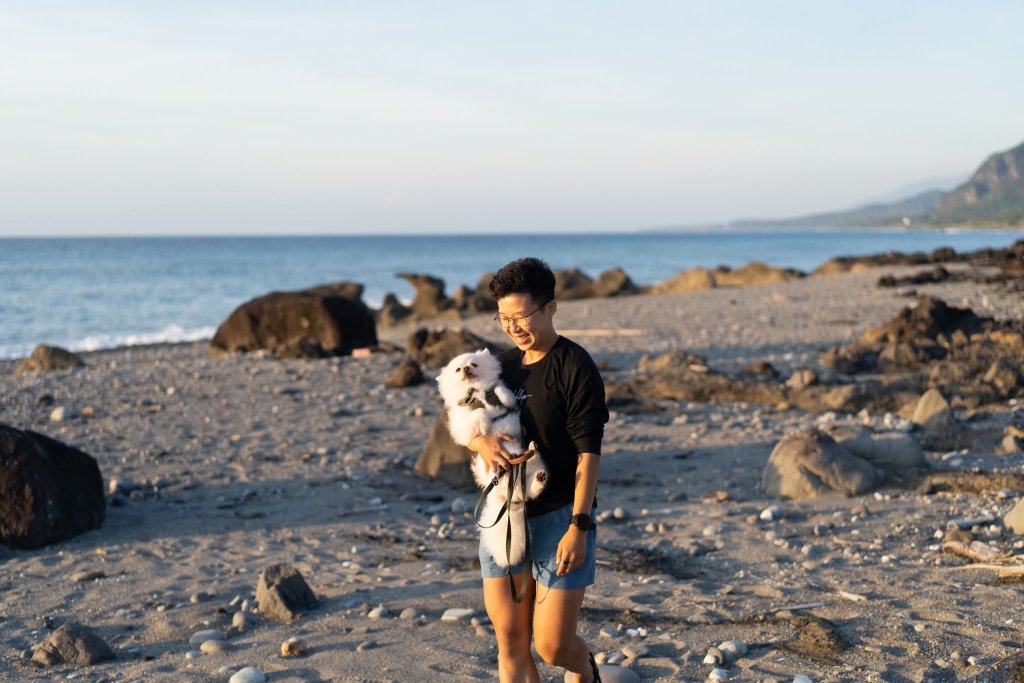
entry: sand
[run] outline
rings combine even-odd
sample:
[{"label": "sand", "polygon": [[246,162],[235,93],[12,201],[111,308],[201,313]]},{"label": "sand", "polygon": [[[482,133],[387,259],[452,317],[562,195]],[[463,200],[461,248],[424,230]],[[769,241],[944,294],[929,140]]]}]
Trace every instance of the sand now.
[{"label": "sand", "polygon": [[[452,681],[497,679],[495,642],[486,620],[441,621],[445,609],[462,606],[484,616],[471,511],[476,494],[424,480],[411,471],[441,406],[433,382],[407,389],[383,388],[401,354],[305,361],[250,357],[209,359],[204,343],[114,349],[84,354],[88,368],[14,377],[15,362],[0,362],[0,421],[68,442],[96,456],[106,480],[133,481],[100,529],[37,551],[0,551],[0,680],[225,681],[242,666],[259,666],[271,681]],[[758,489],[762,469],[774,444],[788,431],[816,424],[885,423],[886,416],[815,415],[763,405],[675,403],[656,415],[614,413],[607,427],[598,494],[602,512],[618,511],[599,525],[599,572],[582,610],[580,632],[604,656],[632,655],[626,662],[644,681],[704,681],[712,668],[702,663],[708,648],[730,638],[744,641],[750,652],[727,668],[731,680],[792,680],[798,673],[819,681],[1009,680],[1011,663],[991,667],[1022,644],[1019,585],[942,552],[934,535],[952,520],[989,514],[999,521],[1020,493],[924,495],[890,487],[862,497],[799,502],[769,500]],[[752,360],[768,360],[784,373],[815,364],[822,349],[850,341],[907,304],[900,290],[875,288],[878,270],[760,287],[560,303],[556,320],[559,329],[589,349],[611,378],[629,372],[641,355],[680,349],[706,356],[713,368],[733,372]],[[320,599],[320,605],[291,624],[266,621],[230,638],[231,651],[186,658],[194,631],[228,626],[240,600],[253,598],[260,570],[278,561],[296,565]],[[117,660],[88,667],[42,669],[22,657],[65,619],[90,626],[116,650]],[[942,284],[915,288],[996,317],[1024,317],[1020,298],[975,284]],[[806,616],[831,620],[850,647],[801,652],[795,639]],[[937,467],[1021,468],[1023,457],[929,453]],[[37,399],[45,393],[80,415],[56,424]],[[307,656],[282,659],[279,645],[293,635],[309,644]],[[498,341],[497,324],[483,316],[463,321],[467,328]],[[980,533],[1018,554],[1024,544],[993,526]],[[404,345],[408,326],[380,331],[382,339]],[[782,519],[762,522],[757,515],[776,502]],[[562,671],[542,664],[542,680],[561,681]],[[103,577],[80,581],[71,577],[81,571],[101,571]],[[715,490],[730,494],[724,503],[704,497]],[[370,618],[380,604],[391,616]]]}]

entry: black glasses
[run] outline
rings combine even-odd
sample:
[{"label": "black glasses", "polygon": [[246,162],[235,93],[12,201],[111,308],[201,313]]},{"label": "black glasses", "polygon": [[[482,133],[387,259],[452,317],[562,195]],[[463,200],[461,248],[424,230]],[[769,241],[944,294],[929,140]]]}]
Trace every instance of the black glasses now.
[{"label": "black glasses", "polygon": [[520,327],[524,321],[545,307],[546,303],[541,305],[533,311],[527,314],[508,317],[504,316],[499,313],[495,315],[493,319],[505,328],[509,328],[514,322],[517,327]]}]

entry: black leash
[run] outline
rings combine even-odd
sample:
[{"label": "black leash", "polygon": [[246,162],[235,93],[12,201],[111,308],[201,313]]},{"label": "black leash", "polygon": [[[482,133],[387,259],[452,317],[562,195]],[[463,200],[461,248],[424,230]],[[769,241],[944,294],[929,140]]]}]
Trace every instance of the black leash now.
[{"label": "black leash", "polygon": [[[474,510],[474,518],[478,526],[482,528],[490,528],[496,525],[507,512],[509,513],[506,523],[506,562],[509,569],[508,577],[513,600],[517,603],[521,603],[525,596],[527,585],[527,573],[530,569],[530,556],[531,536],[525,507],[526,495],[526,461],[512,466],[508,471],[508,487],[506,499],[492,523],[488,525],[481,524],[478,518],[480,507],[487,496],[500,481],[503,471],[499,470],[479,497]],[[518,480],[524,503],[523,512],[523,518],[525,538],[522,579],[520,591],[517,592],[511,570],[512,563],[510,558],[512,539],[511,503],[517,480]]]}]

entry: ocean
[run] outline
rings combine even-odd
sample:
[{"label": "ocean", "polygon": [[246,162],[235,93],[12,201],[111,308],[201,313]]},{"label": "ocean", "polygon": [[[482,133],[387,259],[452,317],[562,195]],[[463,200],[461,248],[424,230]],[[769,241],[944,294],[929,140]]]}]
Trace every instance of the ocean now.
[{"label": "ocean", "polygon": [[473,287],[482,275],[519,256],[538,256],[557,269],[575,266],[593,276],[618,265],[638,284],[652,284],[693,266],[740,266],[752,260],[808,271],[832,257],[894,251],[929,251],[946,245],[962,252],[987,247],[1005,247],[1024,236],[1020,231],[972,230],[925,231],[915,230],[806,230],[779,232],[726,231],[677,233],[445,235],[221,237],[0,238],[0,359],[27,356],[36,343],[48,343],[79,351],[134,344],[207,339],[236,306],[272,290],[299,289],[318,284],[347,280],[365,284],[364,301],[377,307],[388,291],[408,302],[414,289],[395,275],[401,272],[425,273],[444,279],[449,295],[462,282]]}]

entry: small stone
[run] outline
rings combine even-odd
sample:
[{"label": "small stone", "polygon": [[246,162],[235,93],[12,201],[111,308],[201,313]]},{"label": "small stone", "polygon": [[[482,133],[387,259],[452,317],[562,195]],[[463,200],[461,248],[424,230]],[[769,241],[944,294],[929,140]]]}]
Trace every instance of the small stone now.
[{"label": "small stone", "polygon": [[442,614],[441,621],[459,621],[466,620],[474,614],[474,610],[469,608],[449,608]]},{"label": "small stone", "polygon": [[282,643],[281,648],[281,655],[284,657],[296,657],[304,655],[308,650],[306,643],[297,637],[292,637]]},{"label": "small stone", "polygon": [[734,640],[730,640],[722,642],[717,648],[724,654],[728,661],[733,661],[745,655],[748,651],[747,647],[742,641]]},{"label": "small stone", "polygon": [[798,675],[794,676],[793,683],[814,683],[812,679],[808,676],[803,674]]},{"label": "small stone", "polygon": [[378,619],[387,618],[392,616],[390,610],[386,607],[382,605],[379,606],[371,610],[367,615],[368,618],[373,619]]},{"label": "small stone", "polygon": [[399,615],[399,618],[405,620],[410,620],[418,618],[421,614],[420,610],[414,607],[409,607],[402,610]]},{"label": "small stone", "polygon": [[605,626],[600,629],[599,634],[601,636],[611,638],[616,638],[620,637],[620,632],[616,629],[609,626]]},{"label": "small stone", "polygon": [[203,602],[207,600],[211,597],[207,592],[203,591],[199,591],[199,592],[192,594],[189,599],[190,603],[197,604]]},{"label": "small stone", "polygon": [[729,676],[728,672],[720,668],[714,668],[708,676],[708,681],[721,681],[728,680]]},{"label": "small stone", "polygon": [[461,514],[471,512],[474,506],[465,498],[460,496],[455,498],[450,505],[451,512],[455,514]]},{"label": "small stone", "polygon": [[202,656],[201,652],[197,650],[190,650],[185,653],[185,658],[190,660],[192,659],[196,659]]},{"label": "small stone", "polygon": [[219,639],[212,639],[204,642],[200,645],[200,651],[204,654],[218,654],[228,652],[234,648],[228,641]]},{"label": "small stone", "polygon": [[83,571],[75,572],[70,577],[71,581],[76,582],[83,582],[95,580],[106,576],[102,570],[85,570]]},{"label": "small stone", "polygon": [[232,626],[240,630],[244,630],[256,623],[256,618],[249,613],[242,611],[238,611],[233,614],[232,621]]},{"label": "small stone", "polygon": [[762,510],[759,517],[762,521],[775,521],[782,518],[782,508],[778,505],[774,504]]},{"label": "small stone", "polygon": [[621,662],[625,660],[625,656],[620,652],[616,652],[608,655],[606,662],[613,665]]},{"label": "small stone", "polygon": [[60,665],[74,666],[89,665],[115,658],[115,654],[104,640],[82,625],[70,622],[62,625],[51,633],[35,650],[31,660],[47,666]]},{"label": "small stone", "polygon": [[621,507],[615,507],[612,514],[613,519],[622,520],[630,518],[628,512]]},{"label": "small stone", "polygon": [[726,663],[725,654],[717,647],[709,647],[702,664],[715,666]]},{"label": "small stone", "polygon": [[377,643],[373,640],[369,640],[361,643],[356,647],[356,652],[361,652],[372,649],[377,647]]},{"label": "small stone", "polygon": [[229,680],[229,683],[266,683],[266,678],[262,671],[256,667],[246,667],[236,672]]},{"label": "small stone", "polygon": [[189,639],[189,644],[193,646],[198,646],[207,641],[212,640],[222,640],[226,637],[220,630],[214,629],[195,632]]},{"label": "small stone", "polygon": [[75,417],[75,413],[72,409],[65,406],[58,406],[51,411],[50,417],[50,421],[55,422],[60,422]]}]

